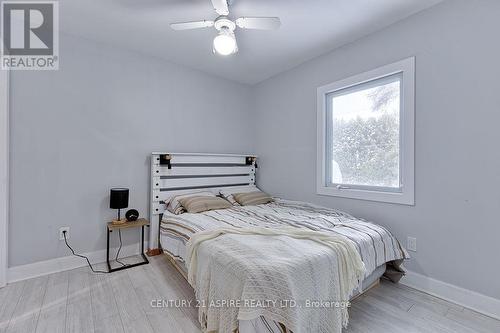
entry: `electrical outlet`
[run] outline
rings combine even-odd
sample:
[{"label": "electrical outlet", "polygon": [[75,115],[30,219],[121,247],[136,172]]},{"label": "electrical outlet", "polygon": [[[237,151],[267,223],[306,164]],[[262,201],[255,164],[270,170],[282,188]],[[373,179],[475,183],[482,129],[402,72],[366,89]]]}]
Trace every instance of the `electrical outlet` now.
[{"label": "electrical outlet", "polygon": [[64,227],[61,227],[59,230],[59,240],[64,240],[64,236],[63,232],[66,231],[66,239],[69,239],[70,237],[69,233],[70,229],[70,227],[66,227],[68,226]]},{"label": "electrical outlet", "polygon": [[417,239],[413,237],[408,237],[407,240],[407,249],[410,251],[416,252],[417,250]]}]

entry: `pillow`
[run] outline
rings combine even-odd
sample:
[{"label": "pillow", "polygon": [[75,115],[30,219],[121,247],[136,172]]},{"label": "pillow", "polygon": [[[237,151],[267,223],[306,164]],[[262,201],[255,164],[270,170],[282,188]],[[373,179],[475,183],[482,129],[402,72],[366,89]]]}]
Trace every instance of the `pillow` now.
[{"label": "pillow", "polygon": [[232,206],[230,202],[222,198],[214,196],[215,197],[205,196],[191,196],[183,198],[178,199],[184,209],[189,213],[198,213],[211,210],[222,209],[230,208]]},{"label": "pillow", "polygon": [[214,197],[215,197],[215,194],[211,192],[207,191],[199,191],[201,192],[196,192],[179,195],[174,196],[169,199],[167,206],[167,210],[172,213],[178,215],[184,212],[186,212],[185,211],[179,200],[183,198],[187,198],[193,196]]},{"label": "pillow", "polygon": [[241,186],[228,188],[226,189],[220,190],[220,195],[232,204],[237,206],[240,204],[234,199],[233,194],[236,193],[244,193],[261,191],[254,185],[248,185],[244,186]]},{"label": "pillow", "polygon": [[233,196],[236,201],[237,202],[241,205],[243,206],[264,204],[273,201],[272,197],[264,192],[258,191],[259,192],[239,193],[234,193]]}]

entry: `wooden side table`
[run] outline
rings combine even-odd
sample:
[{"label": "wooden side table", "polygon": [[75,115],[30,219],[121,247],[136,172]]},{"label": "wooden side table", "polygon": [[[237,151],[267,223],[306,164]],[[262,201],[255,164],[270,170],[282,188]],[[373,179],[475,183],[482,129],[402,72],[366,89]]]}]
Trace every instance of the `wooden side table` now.
[{"label": "wooden side table", "polygon": [[[106,254],[108,270],[109,272],[113,272],[125,269],[142,265],[150,263],[144,253],[144,227],[147,226],[149,227],[149,221],[143,218],[136,220],[137,221],[122,223],[124,224],[115,225],[110,222],[107,225],[107,252]],[[133,228],[138,228],[141,227],[141,254],[143,258],[143,261],[133,264],[127,264],[127,265],[115,268],[111,268],[109,257],[110,243],[110,233],[115,230],[119,230]]]}]

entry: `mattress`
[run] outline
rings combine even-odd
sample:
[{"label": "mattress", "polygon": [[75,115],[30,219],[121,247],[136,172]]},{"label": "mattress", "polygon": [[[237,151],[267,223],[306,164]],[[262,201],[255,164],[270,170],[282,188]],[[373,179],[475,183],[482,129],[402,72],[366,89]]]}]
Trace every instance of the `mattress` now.
[{"label": "mattress", "polygon": [[[341,211],[317,206],[308,203],[277,199],[273,202],[265,205],[249,206],[234,206],[228,209],[218,210],[195,214],[186,213],[178,215],[171,214],[167,210],[163,216],[160,228],[160,242],[163,250],[177,261],[180,268],[185,270],[184,261],[186,254],[186,243],[193,234],[200,231],[231,227],[266,227],[270,228],[284,226],[331,232],[346,236],[355,243],[366,267],[366,274],[362,285],[367,288],[382,275],[386,268],[386,263],[408,258],[408,254],[395,237],[383,227],[354,217]],[[257,332],[283,332],[280,324],[261,317],[253,320],[239,322],[239,330],[244,333]]]}]

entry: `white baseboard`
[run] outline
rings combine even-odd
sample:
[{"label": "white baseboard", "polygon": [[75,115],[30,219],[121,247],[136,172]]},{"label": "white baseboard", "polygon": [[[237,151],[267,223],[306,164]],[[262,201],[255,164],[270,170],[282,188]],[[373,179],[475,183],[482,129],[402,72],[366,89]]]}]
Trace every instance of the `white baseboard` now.
[{"label": "white baseboard", "polygon": [[408,271],[406,276],[401,279],[400,283],[410,287],[445,300],[486,315],[500,320],[500,300],[466,289],[438,280],[410,271]]},{"label": "white baseboard", "polygon": [[[67,256],[19,266],[9,267],[7,273],[7,279],[8,283],[24,280],[49,274],[82,267],[88,265],[85,259],[73,256]],[[87,256],[92,264],[102,263],[106,261],[106,249],[93,252],[81,254]],[[123,246],[120,253],[120,257],[125,257],[140,254],[140,243],[124,246]],[[115,249],[110,249],[110,253],[116,253],[117,248]],[[147,249],[147,244],[145,244],[145,249]]]}]

